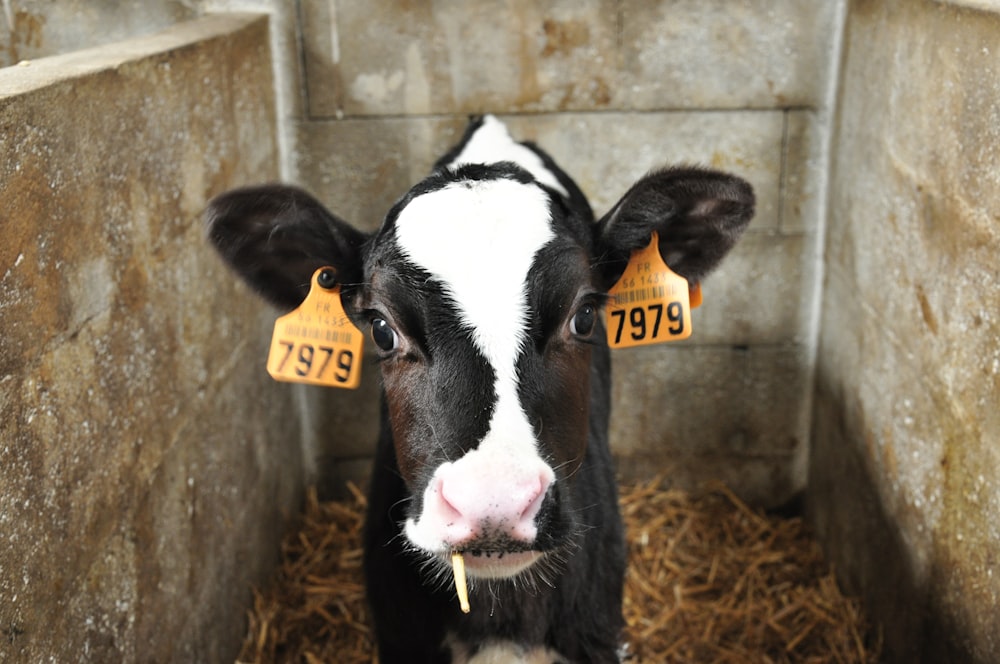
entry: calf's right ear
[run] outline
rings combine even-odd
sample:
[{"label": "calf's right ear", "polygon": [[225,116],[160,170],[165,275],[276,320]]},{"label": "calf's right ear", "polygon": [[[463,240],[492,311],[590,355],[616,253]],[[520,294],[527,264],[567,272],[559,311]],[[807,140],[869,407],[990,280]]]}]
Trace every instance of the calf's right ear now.
[{"label": "calf's right ear", "polygon": [[309,292],[312,276],[316,269],[331,265],[337,272],[337,281],[347,288],[362,281],[362,248],[368,236],[332,214],[317,200],[301,189],[284,185],[266,185],[231,190],[210,201],[205,213],[208,238],[224,259],[248,284],[270,302],[284,309],[293,309],[301,303]]}]

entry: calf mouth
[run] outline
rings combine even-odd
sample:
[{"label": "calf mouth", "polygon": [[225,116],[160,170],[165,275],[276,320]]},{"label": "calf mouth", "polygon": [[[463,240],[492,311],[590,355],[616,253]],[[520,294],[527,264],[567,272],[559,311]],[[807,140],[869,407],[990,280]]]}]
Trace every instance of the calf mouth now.
[{"label": "calf mouth", "polygon": [[489,579],[508,579],[518,576],[536,564],[546,554],[535,550],[505,550],[473,548],[448,552],[446,557],[450,561],[451,553],[461,553],[465,560],[465,568],[470,577]]},{"label": "calf mouth", "polygon": [[563,572],[576,546],[574,542],[546,546],[541,542],[519,542],[505,538],[501,540],[478,538],[459,544],[447,545],[433,551],[413,547],[410,552],[418,555],[422,562],[421,566],[428,584],[442,589],[452,587],[455,582],[453,563],[453,557],[459,553],[463,560],[464,575],[468,577],[468,592],[485,592],[496,601],[511,591],[518,592],[526,591],[533,594],[541,592],[546,588],[554,588],[558,578]]}]

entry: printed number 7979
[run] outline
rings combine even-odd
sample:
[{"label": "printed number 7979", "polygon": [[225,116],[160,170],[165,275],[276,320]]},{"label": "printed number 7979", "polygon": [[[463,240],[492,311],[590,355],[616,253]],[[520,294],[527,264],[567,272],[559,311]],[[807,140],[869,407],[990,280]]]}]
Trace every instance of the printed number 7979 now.
[{"label": "printed number 7979", "polygon": [[[353,352],[347,349],[336,351],[334,347],[326,346],[315,347],[310,344],[298,344],[298,353],[294,353],[295,359],[293,369],[296,375],[303,377],[321,378],[334,357],[338,371],[334,375],[334,379],[340,382],[346,382],[350,374],[354,359]],[[286,350],[277,368],[278,373],[284,373],[286,365],[293,356],[296,346],[292,341],[281,340],[280,343]]]},{"label": "printed number 7979", "polygon": [[[638,341],[646,340],[648,334],[653,339],[658,337],[665,307],[660,303],[643,306],[632,307],[627,314],[625,309],[611,311],[611,315],[617,322],[615,329],[614,343],[619,343],[626,326],[626,319],[628,324],[629,334],[633,340]],[[677,301],[669,303],[666,307],[666,318],[671,324],[666,328],[670,336],[678,336],[684,332],[683,306]],[[647,312],[652,319],[650,323],[647,319]]]}]

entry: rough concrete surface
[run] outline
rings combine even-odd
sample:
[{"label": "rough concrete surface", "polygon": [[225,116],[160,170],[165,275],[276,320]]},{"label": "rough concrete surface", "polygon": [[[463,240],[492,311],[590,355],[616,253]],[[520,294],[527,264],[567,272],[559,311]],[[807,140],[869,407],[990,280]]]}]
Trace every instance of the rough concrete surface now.
[{"label": "rough concrete surface", "polygon": [[853,2],[849,13],[832,170],[826,286],[824,290],[810,489],[813,518],[830,554],[852,590],[862,592],[884,627],[890,662],[1000,662],[1000,473],[1000,261],[1000,15],[939,2]]},{"label": "rough concrete surface", "polygon": [[159,2],[146,2],[140,0],[19,0],[4,0],[0,7],[0,68],[28,60],[76,51],[132,37],[149,34],[195,16],[194,3],[183,0],[163,0]]},{"label": "rough concrete surface", "polygon": [[827,29],[840,3],[797,0],[770,2],[765,0],[653,2],[642,0],[559,0],[541,3],[524,0],[482,0],[472,3],[375,1],[362,3],[307,0],[302,3],[304,50],[310,113],[315,117],[479,112],[501,109],[507,112],[549,112],[620,109],[676,109],[814,107],[821,103],[824,77],[819,75],[830,45]]},{"label": "rough concrete surface", "polygon": [[249,588],[270,573],[287,511],[296,510],[304,479],[298,420],[269,414],[294,412],[293,394],[272,383],[262,369],[272,314],[236,282],[204,242],[200,213],[208,197],[230,186],[277,177],[274,105],[267,21],[259,16],[235,15],[187,22],[151,38],[100,47],[0,70],[0,313],[0,643],[0,661],[224,661],[232,658],[241,638]]}]

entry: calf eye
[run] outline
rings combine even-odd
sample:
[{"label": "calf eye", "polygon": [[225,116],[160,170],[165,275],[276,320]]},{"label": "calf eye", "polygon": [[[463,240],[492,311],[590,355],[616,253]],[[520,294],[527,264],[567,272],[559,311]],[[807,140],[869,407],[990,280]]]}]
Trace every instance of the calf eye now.
[{"label": "calf eye", "polygon": [[398,348],[398,338],[396,333],[385,319],[378,318],[374,318],[371,324],[371,337],[375,344],[383,351],[388,352]]},{"label": "calf eye", "polygon": [[580,336],[588,336],[593,332],[596,322],[596,318],[597,314],[596,309],[593,305],[585,304],[576,313],[570,323],[570,331],[574,334]]}]

